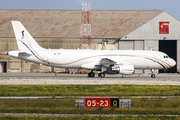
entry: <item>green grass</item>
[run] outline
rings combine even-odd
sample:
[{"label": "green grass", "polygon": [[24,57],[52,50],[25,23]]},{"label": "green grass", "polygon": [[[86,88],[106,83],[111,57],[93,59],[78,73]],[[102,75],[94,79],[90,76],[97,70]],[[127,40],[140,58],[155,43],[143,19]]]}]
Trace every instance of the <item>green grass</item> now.
[{"label": "green grass", "polygon": [[141,98],[131,98],[132,106],[130,109],[126,108],[122,108],[102,109],[95,109],[75,108],[75,100],[73,99],[0,99],[0,113],[39,113],[58,114],[126,114],[153,115],[157,114],[164,115],[169,115],[167,114],[176,115],[180,115],[180,99],[178,98],[170,98],[166,99],[158,98],[151,99],[147,98],[139,99]]},{"label": "green grass", "polygon": [[[75,98],[67,98],[63,99],[0,99],[0,113],[37,113],[60,114],[81,114],[82,116],[76,117],[65,117],[67,116],[54,118],[34,117],[27,117],[29,116],[24,117],[12,116],[0,117],[0,119],[29,119],[27,120],[55,119],[59,120],[60,119],[108,119],[121,119],[125,120],[132,119],[130,120],[153,119],[180,119],[175,117],[156,117],[150,116],[142,117],[144,116],[132,117],[105,117],[107,118],[101,117],[93,117],[83,116],[85,114],[127,114],[150,115],[180,115],[180,98],[169,98],[165,99],[159,98],[154,98],[150,99],[146,98],[131,98],[132,104],[131,109],[125,108],[100,109],[95,109],[75,108]],[[60,95],[67,96],[117,96],[131,96],[129,95],[138,96],[144,95],[151,96],[157,95],[162,96],[175,96],[180,95],[180,86],[156,86],[134,85],[0,85],[0,96],[56,96]]]},{"label": "green grass", "polygon": [[66,116],[60,117],[36,117],[28,116],[24,117],[12,116],[7,116],[5,117],[0,117],[0,119],[5,120],[180,120],[180,118],[176,117],[159,117],[151,116],[147,116],[143,117],[145,116],[131,117],[117,117],[113,116],[109,117],[104,117],[100,116],[96,117],[82,116],[70,117]]},{"label": "green grass", "polygon": [[169,96],[180,95],[180,87],[178,86],[158,86],[138,85],[0,85],[0,96],[45,96],[43,95],[52,96],[57,95],[70,96],[68,95],[75,96],[82,96],[80,95],[89,96],[94,96],[98,95],[99,96],[125,96],[134,95],[132,96],[143,95],[152,96],[156,95],[165,96]]}]

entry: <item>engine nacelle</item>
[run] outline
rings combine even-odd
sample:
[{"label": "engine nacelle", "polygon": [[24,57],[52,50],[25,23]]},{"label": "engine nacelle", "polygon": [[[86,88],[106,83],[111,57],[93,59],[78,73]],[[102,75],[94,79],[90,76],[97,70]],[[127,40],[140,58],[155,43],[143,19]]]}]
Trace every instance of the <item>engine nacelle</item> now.
[{"label": "engine nacelle", "polygon": [[117,71],[120,73],[118,74],[131,75],[135,73],[135,69],[134,65],[116,65],[112,67],[112,71]]}]

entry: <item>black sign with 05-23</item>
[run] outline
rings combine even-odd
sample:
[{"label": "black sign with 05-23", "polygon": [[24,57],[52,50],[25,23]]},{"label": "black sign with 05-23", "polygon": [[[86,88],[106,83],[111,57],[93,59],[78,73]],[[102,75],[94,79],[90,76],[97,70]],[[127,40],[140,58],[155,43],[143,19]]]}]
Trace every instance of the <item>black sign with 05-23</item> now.
[{"label": "black sign with 05-23", "polygon": [[111,107],[115,107],[119,108],[119,98],[111,98]]}]

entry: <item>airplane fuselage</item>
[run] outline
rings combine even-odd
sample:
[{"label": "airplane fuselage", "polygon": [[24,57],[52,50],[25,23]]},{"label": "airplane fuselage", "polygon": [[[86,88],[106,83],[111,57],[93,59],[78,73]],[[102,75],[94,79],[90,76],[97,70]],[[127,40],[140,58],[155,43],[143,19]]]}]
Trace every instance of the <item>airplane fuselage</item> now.
[{"label": "airplane fuselage", "polygon": [[121,61],[125,61],[135,66],[136,69],[166,69],[171,67],[174,61],[170,58],[165,58],[166,54],[156,51],[133,50],[77,50],[51,49],[40,49],[42,50],[37,50],[31,51],[32,55],[33,56],[26,56],[28,57],[22,56],[17,56],[20,54],[11,54],[11,52],[9,52],[9,56],[15,57],[29,61],[45,65],[63,68],[82,68],[83,63],[84,64],[91,63],[96,63],[97,66],[94,68],[90,68],[93,69],[101,69],[97,67],[102,65],[100,64],[102,63],[96,62],[104,58],[113,59],[111,60],[119,61],[121,65]]}]

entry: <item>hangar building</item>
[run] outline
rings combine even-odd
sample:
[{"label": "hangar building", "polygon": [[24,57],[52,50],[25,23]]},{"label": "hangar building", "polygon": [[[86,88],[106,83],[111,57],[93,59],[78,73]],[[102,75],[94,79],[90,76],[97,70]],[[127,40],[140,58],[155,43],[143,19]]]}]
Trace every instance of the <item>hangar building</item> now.
[{"label": "hangar building", "polygon": [[[151,11],[92,11],[91,14],[91,33],[92,43],[91,45],[92,49],[104,49],[104,45],[106,49],[116,49],[151,50],[157,50],[162,51],[166,53],[172,58],[176,60],[177,64],[175,67],[165,71],[160,70],[159,72],[166,72],[175,73],[180,71],[180,21],[175,18],[166,12],[157,10],[153,10]],[[62,48],[65,49],[76,49],[79,47],[80,41],[81,11],[71,10],[0,10],[0,52],[9,51],[18,49],[15,39],[11,23],[11,21],[21,21],[26,28],[39,44],[41,46],[45,48],[58,49]],[[0,72],[40,72],[63,71],[63,69],[49,67],[13,58],[0,54]],[[136,73],[148,72],[149,71],[140,70]],[[102,44],[102,41],[106,41],[106,44]]]}]

